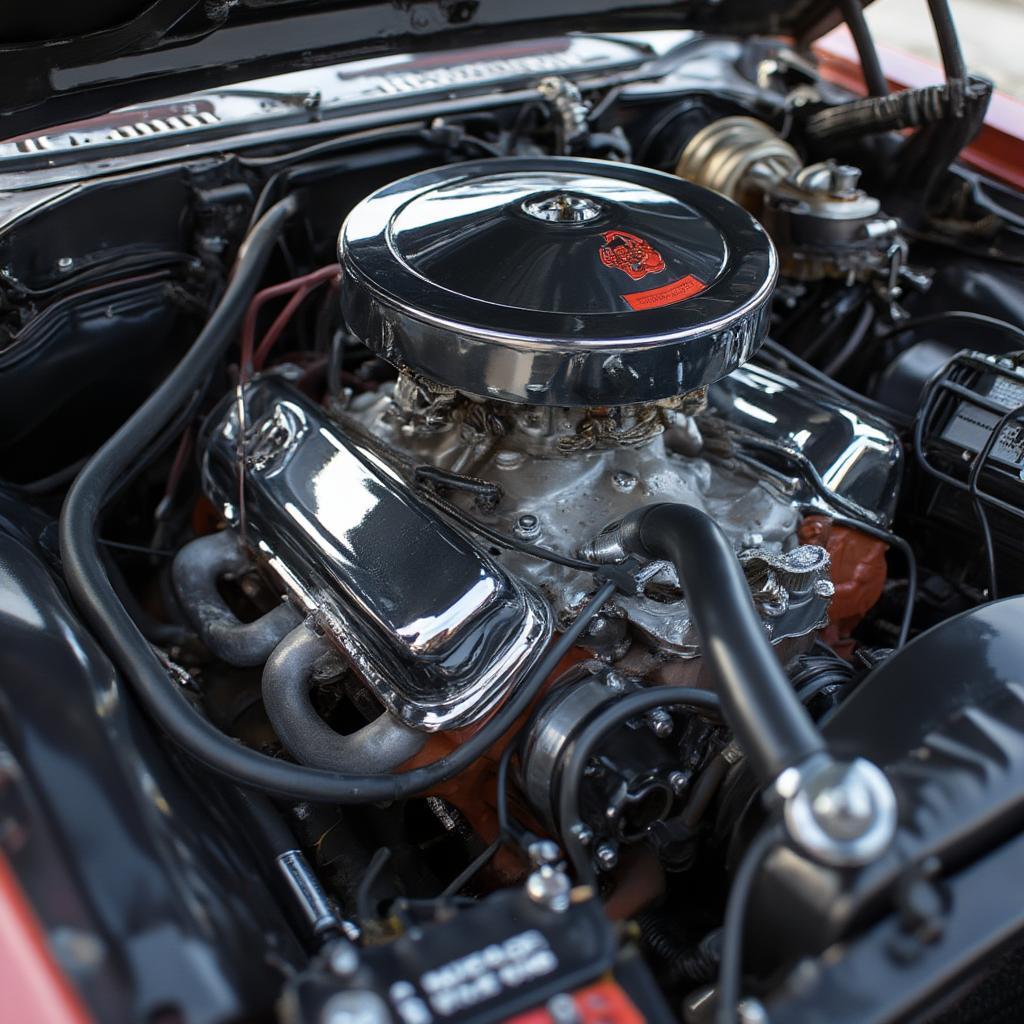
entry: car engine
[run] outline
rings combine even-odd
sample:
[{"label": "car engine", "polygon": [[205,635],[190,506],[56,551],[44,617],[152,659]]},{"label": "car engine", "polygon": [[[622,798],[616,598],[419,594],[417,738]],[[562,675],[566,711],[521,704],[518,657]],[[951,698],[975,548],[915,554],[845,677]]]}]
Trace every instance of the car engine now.
[{"label": "car engine", "polygon": [[[35,670],[50,707],[122,748],[176,883],[210,901],[180,899],[182,930],[213,965],[180,996],[137,987],[146,1020],[368,1022],[884,1021],[958,1005],[967,1022],[977,978],[997,975],[995,939],[960,910],[1012,874],[1022,825],[1020,555],[1024,293],[1018,268],[1024,203],[945,151],[941,130],[982,114],[989,91],[979,78],[959,82],[958,100],[851,99],[783,41],[691,34],[656,59],[642,50],[617,71],[534,75],[513,94],[450,94],[432,115],[348,131],[321,122],[278,142],[224,137],[208,152],[170,154],[69,185],[58,158],[28,189],[0,195],[0,497],[6,617],[20,629],[44,629],[16,609],[47,606],[46,642],[75,634],[67,594],[97,639],[78,640],[81,711],[48,689],[45,656]],[[47,600],[17,596],[45,570],[61,581]],[[565,46],[610,51],[628,42],[580,37]]]}]

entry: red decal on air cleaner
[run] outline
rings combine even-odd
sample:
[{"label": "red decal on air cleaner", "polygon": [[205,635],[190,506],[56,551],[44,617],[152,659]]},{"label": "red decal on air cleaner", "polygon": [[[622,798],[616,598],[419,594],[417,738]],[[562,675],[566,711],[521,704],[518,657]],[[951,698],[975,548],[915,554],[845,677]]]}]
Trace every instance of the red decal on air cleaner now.
[{"label": "red decal on air cleaner", "polygon": [[649,274],[662,272],[665,268],[665,263],[660,253],[651,246],[649,242],[635,235],[621,231],[606,231],[602,236],[604,241],[599,250],[600,259],[605,266],[617,269],[625,273],[634,280],[639,280]]},{"label": "red decal on air cleaner", "polygon": [[622,296],[631,307],[635,311],[657,308],[677,303],[698,294],[706,288],[705,284],[691,274],[682,278],[659,287],[644,291],[629,293]]}]

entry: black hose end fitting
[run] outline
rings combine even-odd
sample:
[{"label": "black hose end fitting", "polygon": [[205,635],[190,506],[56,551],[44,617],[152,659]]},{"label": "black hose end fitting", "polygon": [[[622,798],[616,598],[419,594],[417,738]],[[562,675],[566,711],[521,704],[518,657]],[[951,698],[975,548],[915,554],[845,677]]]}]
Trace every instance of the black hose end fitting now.
[{"label": "black hose end fitting", "polygon": [[638,555],[649,558],[665,557],[661,541],[663,520],[669,518],[684,520],[691,514],[698,520],[707,520],[705,513],[695,507],[667,502],[662,502],[645,506],[631,512],[619,523],[619,541],[625,553]]}]

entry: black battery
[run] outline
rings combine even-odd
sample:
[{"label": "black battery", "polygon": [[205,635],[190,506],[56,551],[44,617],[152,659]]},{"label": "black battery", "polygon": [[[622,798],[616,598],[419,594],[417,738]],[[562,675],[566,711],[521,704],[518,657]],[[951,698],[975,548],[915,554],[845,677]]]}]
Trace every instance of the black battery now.
[{"label": "black battery", "polygon": [[952,358],[927,386],[915,425],[915,447],[918,463],[937,483],[928,496],[925,512],[929,520],[944,523],[961,533],[977,534],[980,516],[986,517],[1003,572],[1017,576],[1023,568],[1019,541],[1024,517],[1024,366],[1018,357],[963,351]]}]

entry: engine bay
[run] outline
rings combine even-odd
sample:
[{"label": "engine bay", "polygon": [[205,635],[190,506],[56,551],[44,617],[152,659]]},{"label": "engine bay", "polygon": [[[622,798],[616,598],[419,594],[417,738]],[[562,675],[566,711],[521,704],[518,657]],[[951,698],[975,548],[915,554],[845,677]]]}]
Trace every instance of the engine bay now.
[{"label": "engine bay", "polygon": [[28,168],[0,204],[0,506],[11,609],[33,573],[22,550],[53,571],[51,635],[71,636],[69,597],[98,641],[77,640],[83,693],[138,778],[167,845],[151,856],[205,895],[182,904],[180,929],[218,965],[187,996],[136,982],[139,1019],[310,1022],[831,1021],[980,1019],[963,1008],[1003,951],[958,919],[982,863],[1012,879],[1024,791],[1020,523],[1024,513],[1024,199],[955,158],[983,115],[989,87],[973,76],[923,96],[850,99],[785,42],[689,34],[626,73],[567,69],[508,94],[451,95],[422,120],[399,107],[377,126],[270,141],[226,135],[211,152],[111,157],[71,184],[63,160]]}]

